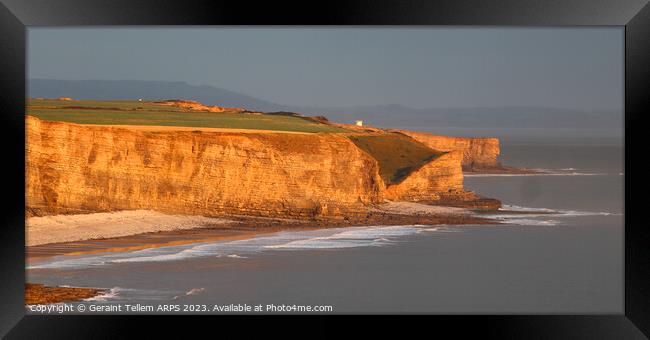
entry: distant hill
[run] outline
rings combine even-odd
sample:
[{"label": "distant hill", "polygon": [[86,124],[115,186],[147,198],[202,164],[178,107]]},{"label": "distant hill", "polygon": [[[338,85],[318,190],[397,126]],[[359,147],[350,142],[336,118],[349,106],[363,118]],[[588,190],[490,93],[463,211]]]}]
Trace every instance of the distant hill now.
[{"label": "distant hill", "polygon": [[123,80],[117,81],[95,80],[62,80],[40,79],[29,79],[27,95],[34,98],[39,97],[47,98],[68,97],[79,99],[114,100],[125,99],[136,100],[140,98],[147,100],[180,99],[194,100],[209,105],[215,105],[231,107],[241,107],[252,110],[271,111],[277,111],[284,110],[285,106],[279,105],[250,96],[210,86],[197,86],[182,82]]},{"label": "distant hill", "polygon": [[416,109],[401,105],[338,107],[333,103],[332,107],[315,107],[295,106],[270,102],[247,95],[211,86],[197,86],[182,82],[148,81],[63,80],[29,79],[28,84],[28,96],[49,98],[60,97],[71,97],[77,99],[91,99],[106,100],[142,98],[146,100],[177,99],[185,99],[198,101],[204,104],[243,108],[262,111],[284,111],[299,112],[310,115],[323,115],[335,122],[351,123],[358,119],[379,127],[455,127],[478,128],[567,128],[622,129],[623,119],[623,112],[597,111],[585,111],[540,107],[506,106],[500,107],[448,108],[438,108]]}]

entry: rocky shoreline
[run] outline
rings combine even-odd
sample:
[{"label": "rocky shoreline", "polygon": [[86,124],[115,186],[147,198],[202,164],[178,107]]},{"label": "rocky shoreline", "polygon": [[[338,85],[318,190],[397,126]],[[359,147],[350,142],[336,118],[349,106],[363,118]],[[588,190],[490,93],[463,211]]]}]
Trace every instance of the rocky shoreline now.
[{"label": "rocky shoreline", "polygon": [[73,302],[95,297],[105,293],[105,290],[94,288],[71,287],[51,286],[46,286],[42,284],[25,283],[25,305],[35,305],[50,304],[66,302]]}]

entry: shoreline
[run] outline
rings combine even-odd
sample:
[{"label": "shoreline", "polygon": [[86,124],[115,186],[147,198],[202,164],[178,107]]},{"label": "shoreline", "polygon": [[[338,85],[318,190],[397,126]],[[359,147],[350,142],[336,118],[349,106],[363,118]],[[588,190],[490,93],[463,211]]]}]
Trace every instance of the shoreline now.
[{"label": "shoreline", "polygon": [[222,242],[249,239],[260,235],[287,230],[300,230],[319,229],[321,228],[295,227],[290,228],[269,226],[261,228],[254,228],[238,226],[226,227],[207,227],[203,226],[190,229],[150,232],[110,238],[86,240],[71,242],[53,243],[27,247],[26,254],[26,264],[33,264],[57,256],[76,256],[114,252],[123,252],[207,242]]},{"label": "shoreline", "polygon": [[[300,231],[357,226],[381,226],[421,224],[434,225],[500,224],[497,221],[472,214],[470,210],[456,207],[434,206],[416,203],[402,202],[393,202],[383,205],[382,209],[370,209],[365,219],[347,220],[293,220],[243,216],[226,216],[218,218],[219,223],[211,223],[189,227],[187,223],[178,228],[166,228],[145,232],[137,232],[132,228],[126,229],[134,233],[126,235],[119,235],[123,231],[116,231],[118,236],[98,238],[79,239],[71,241],[26,245],[26,264],[30,265],[57,256],[79,256],[83,255],[132,251],[205,242],[223,242],[248,239],[261,235],[285,231]],[[105,294],[106,290],[102,288],[48,286],[38,283],[25,283],[25,305],[50,304],[64,302],[77,302]],[[76,215],[55,215],[41,221],[58,222],[59,233],[72,234],[79,238],[78,229],[85,226],[77,220],[96,221],[98,216],[114,222],[119,220],[120,214],[133,215],[133,210],[113,213],[103,213]],[[161,215],[177,219],[181,216],[190,221],[197,221],[197,216],[167,215],[154,212],[146,216],[155,216],[160,220]],[[35,229],[28,226],[25,231],[34,233]],[[68,226],[60,226],[61,221],[69,221]],[[103,223],[104,228],[111,228],[110,223]],[[41,224],[39,230],[47,226]],[[59,239],[65,239],[64,235]]]},{"label": "shoreline", "polygon": [[[201,216],[169,215],[151,211],[123,211],[108,213],[101,213],[32,217],[28,219],[26,229],[26,262],[30,264],[55,256],[72,256],[110,252],[130,251],[203,242],[227,241],[251,238],[258,235],[284,231],[295,231],[358,226],[383,226],[423,224],[428,225],[499,224],[499,221],[473,214],[469,209],[463,208],[404,202],[390,202],[379,208],[370,209],[365,217],[354,219],[298,220],[234,215],[211,218]],[[154,220],[143,224],[142,219],[152,218]],[[37,236],[36,233],[47,233],[49,237]],[[83,229],[92,229],[91,233]]]}]

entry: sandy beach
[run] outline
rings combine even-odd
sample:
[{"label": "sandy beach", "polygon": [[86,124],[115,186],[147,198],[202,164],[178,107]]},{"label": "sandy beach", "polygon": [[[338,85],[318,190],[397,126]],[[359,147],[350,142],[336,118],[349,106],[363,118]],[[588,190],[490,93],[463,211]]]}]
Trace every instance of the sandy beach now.
[{"label": "sandy beach", "polygon": [[112,238],[152,232],[173,231],[220,225],[233,222],[222,218],[212,218],[200,216],[170,215],[148,210],[133,210],[117,212],[47,216],[26,218],[26,246],[33,246],[54,243],[71,242],[96,239]]}]

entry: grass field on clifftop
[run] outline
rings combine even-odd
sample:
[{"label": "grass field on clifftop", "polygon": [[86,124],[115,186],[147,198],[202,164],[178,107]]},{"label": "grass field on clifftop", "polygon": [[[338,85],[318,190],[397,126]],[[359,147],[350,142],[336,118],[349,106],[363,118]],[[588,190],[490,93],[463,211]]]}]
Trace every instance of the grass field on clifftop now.
[{"label": "grass field on clifftop", "polygon": [[178,107],[162,105],[149,102],[129,101],[101,101],[75,100],[71,101],[42,99],[28,99],[26,114],[31,115],[43,120],[58,121],[81,124],[112,125],[180,126],[189,127],[220,128],[267,130],[317,133],[322,132],[348,132],[348,130],[326,124],[322,124],[299,117],[284,115],[256,115],[237,112],[214,112],[192,111]]}]

